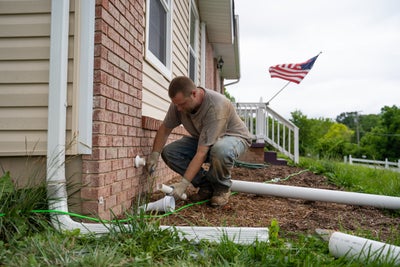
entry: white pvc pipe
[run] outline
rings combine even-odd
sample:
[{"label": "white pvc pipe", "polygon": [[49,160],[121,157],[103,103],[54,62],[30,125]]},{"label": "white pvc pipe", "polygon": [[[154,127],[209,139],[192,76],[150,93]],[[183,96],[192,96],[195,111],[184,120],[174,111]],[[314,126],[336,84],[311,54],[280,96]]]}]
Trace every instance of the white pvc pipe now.
[{"label": "white pvc pipe", "polygon": [[171,212],[175,210],[175,200],[173,196],[168,196],[168,195],[163,198],[153,202],[148,203],[143,205],[138,208],[138,212],[142,211],[147,212],[147,211],[166,212]]},{"label": "white pvc pipe", "polygon": [[146,165],[146,161],[143,157],[142,159],[138,154],[135,158],[134,163],[136,168],[138,168]]},{"label": "white pvc pipe", "polygon": [[400,247],[380,242],[359,237],[339,232],[333,232],[329,240],[329,250],[332,255],[336,257],[343,257],[357,259],[363,261],[373,261],[377,260],[382,263],[383,262],[393,264],[394,267],[400,264]]},{"label": "white pvc pipe", "polygon": [[322,201],[364,206],[371,206],[379,208],[394,209],[400,209],[400,198],[396,197],[379,195],[360,193],[321,189],[283,185],[271,184],[236,180],[232,180],[231,190],[237,192],[249,193],[282,197],[296,198],[314,201]]},{"label": "white pvc pipe", "polygon": [[[116,226],[111,224],[101,223],[84,223],[73,221],[68,214],[68,207],[65,171],[65,156],[66,106],[68,50],[69,0],[52,0],[51,5],[51,31],[50,54],[48,121],[47,174],[46,173],[47,192],[49,199],[49,209],[58,211],[61,213],[52,213],[51,217],[51,221],[54,227],[60,231],[79,229],[81,234],[91,233],[100,234],[109,233],[111,228],[118,232],[120,225]],[[250,244],[257,240],[262,241],[268,241],[268,228],[226,227],[202,227],[160,226],[161,229],[178,230],[181,237],[191,240],[198,241],[203,239],[218,242],[225,237],[234,242],[239,243]],[[86,1],[82,1],[88,7],[94,9],[95,4],[94,0]],[[131,229],[132,225],[124,223],[123,228]],[[94,16],[86,19],[95,19]],[[91,15],[95,12],[89,12]]]},{"label": "white pvc pipe", "polygon": [[[172,194],[173,190],[173,187],[163,184],[159,184],[156,186],[157,190],[159,190],[163,192],[168,195]],[[181,197],[183,200],[187,199],[187,197],[186,193],[183,193]]]}]

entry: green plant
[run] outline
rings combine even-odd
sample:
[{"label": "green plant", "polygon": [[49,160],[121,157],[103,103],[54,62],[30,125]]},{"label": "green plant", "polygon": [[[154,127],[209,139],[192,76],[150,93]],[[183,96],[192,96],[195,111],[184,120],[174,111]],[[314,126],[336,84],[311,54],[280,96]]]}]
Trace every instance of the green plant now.
[{"label": "green plant", "polygon": [[41,230],[48,225],[48,216],[41,214],[34,214],[30,211],[37,209],[45,209],[47,205],[46,189],[44,185],[40,184],[26,188],[17,188],[12,181],[9,172],[5,172],[0,179],[0,240],[9,241],[13,239],[19,239],[33,232],[36,232]]}]

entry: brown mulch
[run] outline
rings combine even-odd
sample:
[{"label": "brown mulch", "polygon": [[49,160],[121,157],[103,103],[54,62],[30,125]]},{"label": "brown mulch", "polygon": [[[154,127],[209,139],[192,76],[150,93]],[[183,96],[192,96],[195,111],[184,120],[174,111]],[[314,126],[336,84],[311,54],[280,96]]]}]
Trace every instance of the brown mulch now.
[{"label": "brown mulch", "polygon": [[[161,225],[168,225],[184,226],[191,225],[202,226],[269,227],[273,219],[278,221],[281,231],[287,233],[294,233],[313,234],[317,228],[336,230],[344,232],[355,233],[364,232],[383,241],[389,241],[394,228],[396,233],[400,233],[400,212],[391,210],[384,210],[372,207],[323,202],[243,193],[238,193],[231,196],[229,203],[225,206],[220,208],[213,208],[206,203],[199,205],[193,205],[161,219]],[[331,184],[325,176],[315,174],[309,171],[290,166],[270,166],[260,169],[253,169],[241,167],[235,167],[232,172],[232,179],[259,182],[269,182],[273,179],[279,178],[278,184],[336,190],[343,190]],[[154,192],[151,200],[156,200],[165,196],[162,192]],[[189,202],[177,201],[175,209],[178,209]]]}]

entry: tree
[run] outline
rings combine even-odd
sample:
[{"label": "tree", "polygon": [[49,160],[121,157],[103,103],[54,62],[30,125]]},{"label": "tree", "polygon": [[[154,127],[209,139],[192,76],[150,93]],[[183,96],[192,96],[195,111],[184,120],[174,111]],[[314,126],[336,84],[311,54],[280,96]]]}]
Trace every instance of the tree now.
[{"label": "tree", "polygon": [[397,106],[393,105],[392,107],[384,106],[381,110],[381,125],[383,128],[385,133],[384,138],[386,142],[384,147],[385,149],[385,158],[397,159],[400,158],[400,110]]},{"label": "tree", "polygon": [[382,160],[386,158],[397,161],[400,157],[400,109],[396,106],[388,107],[390,106],[384,106],[381,110],[378,122],[370,131],[365,134],[361,140],[361,145],[360,150],[368,156],[377,159]]},{"label": "tree", "polygon": [[[310,119],[299,110],[292,112],[290,121],[294,123],[299,129],[299,149],[300,155],[310,155],[328,157],[338,157],[350,154],[357,157],[365,155],[369,158],[381,160],[387,158],[392,161],[397,161],[400,157],[400,108],[394,105],[382,107],[380,114],[375,114],[361,115],[356,112],[345,112],[336,117],[336,122],[331,120],[322,118],[316,119]],[[358,132],[359,138],[356,137]]]},{"label": "tree", "polygon": [[352,136],[354,135],[354,131],[350,130],[346,125],[339,123],[333,123],[330,127],[327,133],[322,137],[318,140],[319,152],[320,156],[324,157],[335,158],[341,158],[346,152],[346,148],[350,145]]},{"label": "tree", "polygon": [[336,122],[341,123],[347,126],[347,127],[355,132],[355,136],[354,134],[351,142],[359,144],[361,138],[374,127],[379,123],[379,115],[373,114],[363,115],[356,111],[350,112],[344,112],[336,117]]},{"label": "tree", "polygon": [[323,135],[327,133],[330,127],[334,123],[332,120],[328,119],[321,118],[317,119],[308,119],[306,115],[304,115],[301,111],[295,110],[297,111],[291,113],[292,118],[289,120],[292,122],[299,128],[299,153],[302,155],[312,155],[316,156],[319,154],[319,150],[317,142]]}]

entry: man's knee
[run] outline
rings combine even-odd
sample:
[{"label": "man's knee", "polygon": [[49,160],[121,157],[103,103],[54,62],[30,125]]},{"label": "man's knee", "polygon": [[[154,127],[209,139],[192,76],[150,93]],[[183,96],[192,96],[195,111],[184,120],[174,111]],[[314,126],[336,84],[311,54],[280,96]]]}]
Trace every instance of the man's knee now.
[{"label": "man's knee", "polygon": [[166,162],[167,162],[170,157],[171,153],[171,150],[169,145],[167,145],[162,149],[161,153],[161,156],[165,163]]}]

